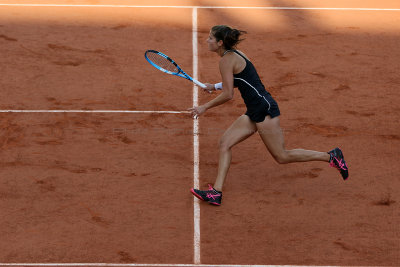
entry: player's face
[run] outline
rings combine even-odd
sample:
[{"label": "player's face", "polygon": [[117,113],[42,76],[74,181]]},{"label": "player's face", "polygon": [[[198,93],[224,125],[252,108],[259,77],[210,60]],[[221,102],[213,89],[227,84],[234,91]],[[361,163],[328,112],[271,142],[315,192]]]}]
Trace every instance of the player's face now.
[{"label": "player's face", "polygon": [[211,31],[210,31],[209,35],[206,41],[207,41],[209,51],[213,51],[214,52],[218,50],[219,46],[217,41],[215,37]]}]

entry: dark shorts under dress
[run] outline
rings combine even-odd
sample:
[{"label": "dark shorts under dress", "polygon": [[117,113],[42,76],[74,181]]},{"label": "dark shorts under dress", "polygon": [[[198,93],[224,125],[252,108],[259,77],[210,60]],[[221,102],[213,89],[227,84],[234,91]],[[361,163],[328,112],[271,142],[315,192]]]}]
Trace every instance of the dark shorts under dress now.
[{"label": "dark shorts under dress", "polygon": [[272,118],[276,117],[280,115],[280,112],[279,107],[276,101],[268,94],[264,98],[268,101],[265,103],[260,103],[256,105],[252,104],[254,105],[249,106],[245,114],[249,117],[251,121],[258,123],[264,121],[266,116],[270,116]]}]

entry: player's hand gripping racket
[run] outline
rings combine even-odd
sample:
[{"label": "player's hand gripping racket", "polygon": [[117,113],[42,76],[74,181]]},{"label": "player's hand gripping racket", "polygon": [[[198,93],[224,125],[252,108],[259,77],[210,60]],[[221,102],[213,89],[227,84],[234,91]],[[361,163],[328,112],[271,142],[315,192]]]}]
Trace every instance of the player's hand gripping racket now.
[{"label": "player's hand gripping racket", "polygon": [[153,50],[147,50],[145,53],[145,57],[148,62],[153,66],[161,71],[165,72],[165,73],[174,75],[187,79],[191,81],[197,85],[203,88],[206,88],[206,85],[194,79],[183,71],[171,58],[164,54],[160,52]]}]

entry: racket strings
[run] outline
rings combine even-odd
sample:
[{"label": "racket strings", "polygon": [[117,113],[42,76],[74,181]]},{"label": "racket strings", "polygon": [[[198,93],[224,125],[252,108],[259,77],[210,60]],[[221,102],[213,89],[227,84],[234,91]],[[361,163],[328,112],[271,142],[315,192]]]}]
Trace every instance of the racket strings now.
[{"label": "racket strings", "polygon": [[148,53],[147,56],[153,63],[162,68],[166,70],[174,73],[178,73],[179,71],[178,69],[171,61],[164,57],[158,54],[152,53]]}]

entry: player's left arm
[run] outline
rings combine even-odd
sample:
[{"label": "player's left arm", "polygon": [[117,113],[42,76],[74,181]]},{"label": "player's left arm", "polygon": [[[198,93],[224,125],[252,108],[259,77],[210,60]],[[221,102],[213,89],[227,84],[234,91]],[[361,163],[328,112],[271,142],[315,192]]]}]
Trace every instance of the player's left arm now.
[{"label": "player's left arm", "polygon": [[233,57],[226,56],[221,59],[219,64],[219,68],[222,79],[222,84],[223,84],[221,93],[215,98],[204,105],[205,109],[209,109],[222,104],[232,99],[234,94],[234,79],[233,75],[234,63]]},{"label": "player's left arm", "polygon": [[209,109],[225,103],[233,98],[234,90],[234,79],[233,75],[234,63],[234,57],[224,56],[220,61],[219,66],[220,72],[222,79],[222,85],[223,83],[222,91],[219,95],[212,100],[203,105],[189,109],[194,117],[200,115]]}]

